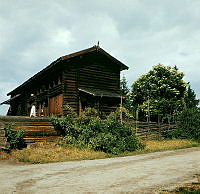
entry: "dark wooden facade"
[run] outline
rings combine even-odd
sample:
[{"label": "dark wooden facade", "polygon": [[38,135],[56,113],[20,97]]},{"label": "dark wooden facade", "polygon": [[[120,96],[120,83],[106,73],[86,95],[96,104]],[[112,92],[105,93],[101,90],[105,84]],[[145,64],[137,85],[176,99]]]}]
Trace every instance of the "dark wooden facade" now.
[{"label": "dark wooden facade", "polygon": [[7,115],[15,115],[26,116],[30,114],[31,105],[36,104],[37,116],[61,115],[65,113],[64,105],[70,105],[78,114],[86,107],[94,107],[102,112],[109,112],[115,109],[120,104],[120,71],[129,68],[110,55],[98,46],[94,46],[94,47],[61,57],[18,87],[9,93],[7,94],[12,96],[11,98],[3,103],[11,104]]}]

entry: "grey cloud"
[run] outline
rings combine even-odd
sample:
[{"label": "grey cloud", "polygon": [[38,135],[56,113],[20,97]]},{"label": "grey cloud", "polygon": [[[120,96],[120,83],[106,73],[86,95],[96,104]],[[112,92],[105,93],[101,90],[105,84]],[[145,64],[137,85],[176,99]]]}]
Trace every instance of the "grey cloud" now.
[{"label": "grey cloud", "polygon": [[[119,0],[97,1],[87,0],[83,1],[61,0],[54,1],[50,0],[37,1],[31,0],[20,0],[16,1],[8,0],[0,0],[0,70],[1,74],[0,81],[0,101],[6,99],[6,93],[52,62],[54,60],[63,55],[92,46],[100,40],[100,46],[117,58],[129,66],[130,70],[123,72],[127,77],[130,84],[141,75],[151,69],[152,65],[160,63],[168,65],[176,65],[186,74],[185,79],[190,81],[197,94],[199,94],[200,88],[197,83],[200,82],[198,72],[200,72],[199,61],[200,28],[199,24],[200,14],[200,2],[197,0],[190,1],[186,0],[166,0],[162,1],[158,0]],[[0,107],[0,114],[3,114],[4,110]],[[187,52],[187,55],[182,54]]]}]

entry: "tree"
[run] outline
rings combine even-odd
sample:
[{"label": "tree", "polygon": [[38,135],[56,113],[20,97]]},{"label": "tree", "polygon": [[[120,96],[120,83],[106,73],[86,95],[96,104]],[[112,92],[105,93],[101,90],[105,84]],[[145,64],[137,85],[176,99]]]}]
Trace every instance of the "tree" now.
[{"label": "tree", "polygon": [[200,140],[200,109],[196,107],[194,108],[185,109],[179,114],[177,128],[176,130],[168,131],[166,135],[167,135],[168,138],[179,138],[184,139],[186,138]]},{"label": "tree", "polygon": [[172,116],[183,109],[185,106],[184,98],[185,96],[187,84],[183,79],[184,75],[182,72],[179,72],[177,67],[165,66],[161,64],[157,64],[159,65],[154,66],[152,70],[142,76],[132,84],[132,89],[131,94],[132,104],[135,109],[139,106],[142,113],[148,115],[150,112],[152,117],[157,118],[157,115],[160,115],[162,118]]},{"label": "tree", "polygon": [[132,110],[131,105],[130,97],[129,92],[130,94],[130,89],[128,87],[127,81],[125,77],[124,75],[120,81],[120,87],[121,95],[124,97],[123,102],[123,106],[130,111]]},{"label": "tree", "polygon": [[189,108],[194,108],[198,106],[199,102],[200,101],[196,99],[196,95],[194,91],[194,90],[191,89],[190,85],[188,85],[186,93],[185,98],[186,107]]},{"label": "tree", "polygon": [[127,81],[124,75],[123,75],[122,79],[120,81],[120,87],[121,95],[123,96],[127,96],[129,92],[129,87],[128,89]]}]

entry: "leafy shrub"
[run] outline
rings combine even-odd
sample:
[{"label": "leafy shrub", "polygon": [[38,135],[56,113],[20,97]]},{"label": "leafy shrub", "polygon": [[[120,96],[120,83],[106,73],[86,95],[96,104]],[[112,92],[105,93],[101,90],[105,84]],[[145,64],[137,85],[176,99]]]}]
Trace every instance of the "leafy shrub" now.
[{"label": "leafy shrub", "polygon": [[82,112],[81,111],[81,116],[84,117],[84,116],[91,117],[95,117],[99,116],[98,111],[96,109],[89,107],[87,108]]},{"label": "leafy shrub", "polygon": [[79,116],[81,117],[75,117],[73,118],[68,116],[60,118],[53,118],[53,122],[65,133],[65,137],[63,138],[63,142],[68,146],[75,146],[81,148],[89,147],[96,151],[102,151],[107,153],[116,154],[127,151],[133,151],[137,149],[141,149],[145,147],[144,146],[135,135],[130,127],[119,121],[119,111],[112,113],[104,119],[101,119],[97,114],[96,110],[89,108]]},{"label": "leafy shrub", "polygon": [[75,117],[76,119],[77,115],[73,109],[68,105],[65,105],[63,109],[68,113],[65,116],[59,117],[54,116],[51,118],[52,122],[59,134],[65,136],[63,135],[69,134],[67,135],[71,135],[71,132],[73,132],[73,122]]},{"label": "leafy shrub", "polygon": [[191,109],[187,109],[183,110],[181,114],[179,115],[178,120],[178,126],[176,130],[168,132],[168,137],[173,138],[179,138],[186,139],[184,138],[195,139],[200,140],[200,111],[198,108],[195,108]]},{"label": "leafy shrub", "polygon": [[74,110],[71,106],[67,104],[68,105],[64,105],[63,110],[65,114],[66,117],[73,118],[77,116],[76,112]]},{"label": "leafy shrub", "polygon": [[23,130],[19,130],[15,131],[11,128],[13,128],[13,125],[9,124],[5,129],[7,140],[9,143],[9,149],[20,149],[24,147],[25,147],[25,143],[23,139],[24,132]]},{"label": "leafy shrub", "polygon": [[63,117],[55,117],[55,116],[51,118],[52,122],[55,127],[55,128],[59,135],[63,135],[63,136],[67,134],[70,134],[73,130],[72,131],[73,125],[73,120],[72,118],[61,116]]}]

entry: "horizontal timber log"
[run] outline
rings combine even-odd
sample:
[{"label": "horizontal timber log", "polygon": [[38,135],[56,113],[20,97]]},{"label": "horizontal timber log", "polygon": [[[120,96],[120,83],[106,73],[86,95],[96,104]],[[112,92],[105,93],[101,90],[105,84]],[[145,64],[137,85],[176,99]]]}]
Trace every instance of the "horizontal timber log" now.
[{"label": "horizontal timber log", "polygon": [[43,141],[50,141],[58,139],[59,136],[57,132],[51,122],[51,119],[47,117],[45,118],[38,117],[34,118],[18,116],[0,116],[0,122],[3,122],[6,128],[9,124],[13,124],[12,125],[13,130],[18,130],[22,129],[24,132],[24,139],[26,143],[31,143]]}]

